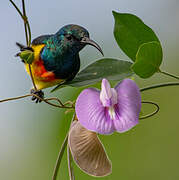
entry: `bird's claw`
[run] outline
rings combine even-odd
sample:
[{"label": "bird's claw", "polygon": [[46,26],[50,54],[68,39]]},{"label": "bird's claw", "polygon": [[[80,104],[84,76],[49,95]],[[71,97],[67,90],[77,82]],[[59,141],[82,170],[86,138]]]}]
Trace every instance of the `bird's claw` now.
[{"label": "bird's claw", "polygon": [[[35,94],[36,96],[32,96],[31,100],[32,99],[32,101],[35,101],[36,103],[39,103],[42,102],[42,99],[44,99],[44,92],[42,90],[34,90],[34,89],[31,89],[31,91],[30,92],[31,94]],[[39,96],[37,97],[37,96]],[[39,98],[38,98],[39,97]]]}]

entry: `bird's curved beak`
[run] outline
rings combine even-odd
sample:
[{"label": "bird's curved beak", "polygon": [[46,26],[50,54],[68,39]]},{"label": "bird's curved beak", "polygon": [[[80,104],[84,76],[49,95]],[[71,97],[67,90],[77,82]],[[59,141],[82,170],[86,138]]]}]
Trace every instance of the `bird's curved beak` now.
[{"label": "bird's curved beak", "polygon": [[83,37],[81,41],[80,40],[81,43],[91,45],[99,50],[102,55],[104,56],[103,52],[101,48],[96,42],[92,40],[87,37]]}]

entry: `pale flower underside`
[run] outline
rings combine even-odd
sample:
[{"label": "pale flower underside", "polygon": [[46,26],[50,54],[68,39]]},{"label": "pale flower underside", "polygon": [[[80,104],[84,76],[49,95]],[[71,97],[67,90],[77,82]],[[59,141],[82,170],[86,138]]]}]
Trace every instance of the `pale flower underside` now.
[{"label": "pale flower underside", "polygon": [[104,148],[96,133],[88,130],[86,129],[82,126],[81,125],[79,121],[74,121],[70,129],[68,143],[74,160],[79,167],[81,169],[86,173],[93,176],[97,176],[102,177],[100,176],[105,176],[111,173],[112,166],[110,160],[109,160]]}]

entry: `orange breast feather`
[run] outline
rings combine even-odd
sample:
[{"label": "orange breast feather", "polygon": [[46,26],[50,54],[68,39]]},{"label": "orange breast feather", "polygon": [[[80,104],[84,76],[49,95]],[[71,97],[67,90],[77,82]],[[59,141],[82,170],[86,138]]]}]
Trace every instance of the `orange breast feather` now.
[{"label": "orange breast feather", "polygon": [[[38,89],[42,89],[53,86],[62,82],[64,80],[55,78],[55,74],[52,72],[46,70],[44,66],[44,63],[42,59],[40,59],[40,53],[42,49],[45,45],[43,44],[41,45],[32,45],[32,47],[34,51],[34,60],[31,66],[31,68],[35,83]],[[26,64],[25,66],[27,71],[29,75],[30,74],[28,64]]]},{"label": "orange breast feather", "polygon": [[56,79],[55,76],[56,75],[52,72],[48,71],[45,69],[43,61],[40,59],[36,61],[35,61],[32,66],[34,75],[35,77],[42,81],[48,81],[46,82],[51,81],[52,81]]}]

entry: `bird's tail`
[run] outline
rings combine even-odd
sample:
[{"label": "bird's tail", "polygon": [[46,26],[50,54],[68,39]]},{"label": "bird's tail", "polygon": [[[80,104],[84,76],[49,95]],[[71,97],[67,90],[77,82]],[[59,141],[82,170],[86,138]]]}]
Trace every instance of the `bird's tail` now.
[{"label": "bird's tail", "polygon": [[32,51],[30,52],[34,52],[32,48],[27,46],[24,46],[23,44],[16,42],[16,44],[20,49],[21,52],[18,52],[20,53],[18,53],[14,56],[17,56],[15,57],[20,56],[21,53],[22,52],[27,50]]}]

